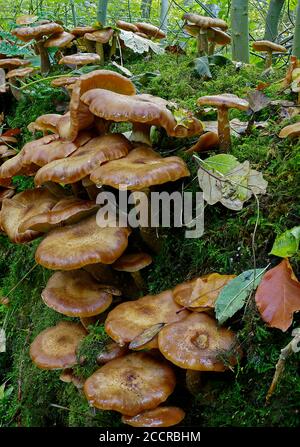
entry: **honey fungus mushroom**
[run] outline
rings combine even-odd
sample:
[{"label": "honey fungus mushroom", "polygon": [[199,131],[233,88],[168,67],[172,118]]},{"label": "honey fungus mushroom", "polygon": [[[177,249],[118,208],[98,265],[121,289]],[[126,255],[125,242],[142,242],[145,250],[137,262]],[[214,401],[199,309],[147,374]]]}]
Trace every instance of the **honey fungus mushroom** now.
[{"label": "honey fungus mushroom", "polygon": [[121,20],[117,20],[116,23],[116,24],[118,28],[126,31],[130,31],[134,33],[137,33],[139,30],[139,28],[134,24]]},{"label": "honey fungus mushroom", "polygon": [[158,334],[158,341],[159,349],[165,358],[181,368],[199,371],[223,371],[227,368],[224,362],[221,358],[221,354],[227,354],[229,363],[233,365],[236,363],[236,355],[232,353],[236,342],[234,333],[228,329],[222,327],[218,327],[217,322],[211,317],[203,313],[193,313],[182,320],[177,322],[166,325]]},{"label": "honey fungus mushroom", "polygon": [[77,364],[76,351],[79,344],[87,334],[81,324],[65,321],[61,321],[56,326],[50,327],[41,332],[34,340],[30,346],[30,356],[33,362],[38,368],[48,370],[69,368]]},{"label": "honey fungus mushroom", "polygon": [[296,138],[300,136],[300,123],[298,122],[296,122],[296,123],[288,125],[281,129],[280,134],[279,132],[279,137],[283,139],[286,138]]},{"label": "honey fungus mushroom", "polygon": [[207,105],[218,108],[218,131],[219,143],[220,149],[224,151],[228,151],[231,145],[230,127],[229,116],[229,109],[234,108],[242,111],[246,111],[249,109],[249,105],[248,101],[237,96],[232,94],[222,94],[218,95],[206,96],[201,97],[196,101],[199,106]]},{"label": "honey fungus mushroom", "polygon": [[73,65],[77,67],[80,67],[86,65],[92,64],[96,64],[100,63],[100,59],[101,60],[99,55],[95,53],[78,53],[71,55],[67,55],[63,57],[59,60],[59,64],[62,65]]},{"label": "honey fungus mushroom", "polygon": [[113,52],[113,48],[115,44],[115,31],[113,28],[109,27],[99,30],[98,30],[92,33],[85,33],[84,38],[88,41],[95,43],[96,52],[100,57],[100,65],[104,64],[105,59],[105,55],[104,46],[106,44],[112,39],[112,46],[110,52],[110,56],[111,56]]},{"label": "honey fungus mushroom", "polygon": [[28,42],[33,39],[35,40],[38,51],[40,57],[41,65],[41,74],[47,74],[50,70],[50,61],[48,52],[45,46],[46,38],[55,34],[64,32],[63,27],[56,23],[52,22],[50,23],[40,24],[36,24],[32,26],[23,27],[17,28],[12,31],[12,34],[24,42]]},{"label": "honey fungus mushroom", "polygon": [[141,253],[126,254],[121,256],[112,266],[115,270],[119,271],[128,272],[130,273],[138,288],[142,290],[145,288],[145,285],[142,277],[140,271],[148,266],[152,263],[152,258],[148,253],[139,252]]},{"label": "honey fungus mushroom", "polygon": [[176,382],[175,375],[171,367],[167,364],[145,353],[132,353],[111,361],[100,368],[90,377],[86,381],[84,385],[84,392],[87,399],[91,405],[99,409],[106,410],[113,410],[126,415],[135,416],[143,411],[155,408],[167,399],[174,390]]},{"label": "honey fungus mushroom", "polygon": [[47,268],[54,270],[73,270],[78,269],[86,265],[99,263],[110,264],[114,262],[120,257],[127,247],[130,230],[124,227],[110,226],[101,227],[97,224],[95,215],[82,220],[78,223],[55,229],[48,234],[39,245],[36,251],[35,258],[37,263]]},{"label": "honey fungus mushroom", "polygon": [[122,423],[135,427],[168,427],[176,425],[180,423],[185,417],[185,412],[181,408],[170,406],[158,406],[156,409],[148,410],[134,416],[130,416],[122,415]]},{"label": "honey fungus mushroom", "polygon": [[103,288],[103,286],[93,279],[89,273],[83,270],[73,270],[75,271],[57,272],[52,275],[41,295],[44,302],[47,306],[64,315],[75,317],[88,317],[98,315],[106,310],[112,304],[112,295]]},{"label": "honey fungus mushroom", "polygon": [[106,344],[104,348],[97,356],[97,364],[99,365],[103,365],[113,360],[128,354],[129,351],[127,345],[121,346],[117,343],[113,341],[111,341]]},{"label": "honey fungus mushroom", "polygon": [[260,41],[255,41],[252,46],[255,51],[260,52],[264,52],[266,53],[266,57],[265,64],[266,69],[271,67],[272,65],[272,58],[273,52],[282,53],[286,53],[287,49],[283,46],[267,40],[262,40]]},{"label": "honey fungus mushroom", "polygon": [[138,33],[142,33],[151,39],[158,39],[158,40],[166,38],[166,35],[163,30],[151,24],[143,22],[137,22],[134,24],[138,29]]},{"label": "honey fungus mushroom", "polygon": [[[147,329],[159,323],[169,323],[183,319],[188,315],[188,311],[184,310],[178,313],[182,308],[174,301],[172,291],[168,290],[156,295],[148,295],[134,301],[130,301],[122,303],[117,306],[109,313],[105,322],[105,329],[108,335],[121,346],[131,342]],[[147,344],[146,348],[153,348],[157,347],[157,336]],[[143,349],[146,347],[143,344]]]},{"label": "honey fungus mushroom", "polygon": [[58,122],[61,117],[61,115],[57,114],[44,114],[39,117],[33,122],[30,123],[27,127],[29,131],[33,133],[37,131],[41,131],[45,135],[46,135],[50,132],[56,133],[57,129],[56,128]]}]

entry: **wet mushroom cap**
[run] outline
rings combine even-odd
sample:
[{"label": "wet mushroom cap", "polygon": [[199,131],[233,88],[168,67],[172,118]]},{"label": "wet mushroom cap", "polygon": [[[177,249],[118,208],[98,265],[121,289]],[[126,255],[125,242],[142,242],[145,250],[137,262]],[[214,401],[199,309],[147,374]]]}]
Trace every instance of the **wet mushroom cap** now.
[{"label": "wet mushroom cap", "polygon": [[46,114],[39,117],[35,120],[36,121],[30,123],[27,127],[30,132],[41,131],[50,131],[55,133],[57,130],[56,128],[57,124],[61,117],[61,115],[57,114]]},{"label": "wet mushroom cap", "polygon": [[132,272],[136,272],[148,266],[152,263],[152,258],[149,254],[141,252],[142,253],[138,253],[122,255],[112,266],[115,270],[119,271]]},{"label": "wet mushroom cap", "polygon": [[80,37],[87,33],[91,33],[97,31],[97,28],[96,28],[92,26],[78,26],[74,28],[69,32],[77,37]]},{"label": "wet mushroom cap", "polygon": [[35,68],[27,67],[26,68],[22,68],[14,69],[8,72],[6,76],[7,79],[14,78],[22,78],[27,76],[33,72]]},{"label": "wet mushroom cap", "polygon": [[58,34],[55,34],[49,38],[47,40],[45,43],[45,47],[48,48],[54,47],[61,48],[65,47],[75,39],[75,35],[65,31],[62,32]]},{"label": "wet mushroom cap", "polygon": [[175,387],[176,381],[174,373],[171,367],[165,363],[158,360],[151,356],[144,353],[133,353],[123,357],[113,360],[105,365],[95,372],[92,376],[88,378],[84,385],[84,392],[87,399],[91,405],[97,408],[105,410],[113,410],[128,415],[133,416],[138,414],[145,410],[154,408],[166,400],[173,391]]},{"label": "wet mushroom cap", "polygon": [[201,97],[197,100],[197,104],[201,106],[203,105],[207,105],[220,108],[234,108],[243,111],[249,110],[249,103],[248,101],[237,96],[232,94],[222,94],[218,95],[205,96]]},{"label": "wet mushroom cap", "polygon": [[291,138],[295,138],[300,136],[300,122],[299,122],[292,124],[285,127],[280,131],[279,136],[281,138],[287,138],[287,137]]},{"label": "wet mushroom cap", "polygon": [[28,60],[24,60],[17,58],[8,58],[6,59],[0,59],[0,67],[3,68],[7,68],[11,70],[12,69],[18,67],[30,65],[31,62]]},{"label": "wet mushroom cap", "polygon": [[47,268],[54,270],[73,270],[78,269],[86,265],[98,263],[110,264],[116,261],[120,257],[127,247],[130,230],[127,228],[122,228],[111,226],[102,227],[98,226],[95,216],[91,216],[75,224],[53,230],[45,237],[36,250],[35,258],[37,263]]},{"label": "wet mushroom cap", "polygon": [[217,273],[212,273],[178,285],[173,290],[173,294],[175,302],[184,307],[200,312],[211,309],[214,309],[216,300],[223,287],[234,278],[237,276],[235,275],[221,275]]},{"label": "wet mushroom cap", "polygon": [[212,149],[218,147],[219,143],[219,135],[214,132],[206,132],[200,136],[198,140],[192,147],[185,151],[186,153],[190,154],[190,153],[202,151]]},{"label": "wet mushroom cap", "polygon": [[183,177],[189,176],[189,171],[184,161],[179,157],[162,157],[151,149],[142,147],[134,149],[125,157],[119,160],[109,162],[93,171],[90,178],[96,185],[108,185],[117,189],[141,190],[154,185],[163,184],[171,181],[175,181]]},{"label": "wet mushroom cap", "polygon": [[164,39],[166,36],[166,34],[159,28],[151,24],[142,22],[138,22],[134,25],[139,29],[137,30],[145,34],[150,37],[152,37],[158,39]]},{"label": "wet mushroom cap", "polygon": [[76,270],[67,272],[57,272],[52,275],[41,295],[43,300],[47,306],[64,315],[75,317],[88,317],[100,314],[106,310],[112,303],[112,295],[106,292],[93,278],[89,273],[83,270]]},{"label": "wet mushroom cap", "polygon": [[174,301],[172,291],[168,290],[156,295],[148,295],[134,301],[130,301],[122,303],[115,307],[108,315],[105,324],[105,330],[110,337],[120,345],[124,345],[130,342],[147,329],[159,323],[168,323],[181,320],[189,314],[188,310],[177,313],[182,308]]},{"label": "wet mushroom cap", "polygon": [[72,367],[77,363],[76,350],[79,344],[86,335],[86,331],[81,324],[65,321],[61,321],[56,326],[50,327],[41,332],[34,340],[30,346],[30,356],[34,364],[39,368],[48,370],[55,369],[62,369]]},{"label": "wet mushroom cap", "polygon": [[186,13],[183,15],[183,19],[204,29],[212,28],[213,27],[217,27],[223,30],[229,29],[227,24],[224,20],[216,18],[213,18],[196,14],[190,13]]},{"label": "wet mushroom cap", "polygon": [[23,243],[28,242],[40,236],[39,232],[29,230],[24,232],[20,232],[19,228],[22,223],[29,218],[43,211],[47,211],[53,207],[57,201],[57,198],[51,194],[48,190],[40,189],[29,189],[17,194],[12,198],[3,200],[1,212],[1,224],[3,229],[6,233],[11,241],[18,243]]},{"label": "wet mushroom cap", "polygon": [[260,40],[262,41],[257,41],[252,44],[254,50],[264,52],[272,51],[284,53],[287,52],[287,49],[283,46],[267,40]]},{"label": "wet mushroom cap", "polygon": [[62,158],[53,162],[48,164],[38,171],[35,177],[35,181],[36,185],[41,185],[46,182],[50,181],[58,183],[69,184],[83,179],[103,163],[126,156],[131,148],[131,144],[123,135],[117,134],[110,134],[94,138],[73,152],[71,156],[67,158]]},{"label": "wet mushroom cap", "polygon": [[117,27],[123,30],[127,31],[131,31],[135,33],[139,31],[138,27],[135,25],[131,23],[125,22],[127,21],[117,20],[116,23]]},{"label": "wet mushroom cap", "polygon": [[112,28],[104,28],[106,29],[99,30],[92,33],[87,33],[84,35],[85,39],[92,41],[98,42],[104,44],[108,42],[113,36],[115,32],[116,31]]},{"label": "wet mushroom cap", "polygon": [[97,364],[99,365],[103,365],[111,361],[112,360],[119,358],[127,354],[128,354],[129,351],[127,346],[121,346],[115,342],[111,340],[97,356]]},{"label": "wet mushroom cap", "polygon": [[[226,366],[219,356],[225,353],[228,354],[233,348],[235,344],[235,336],[233,332],[227,329],[218,326],[216,321],[212,318],[204,313],[192,313],[184,319],[178,322],[167,325],[162,329],[158,335],[159,350],[169,361],[182,368],[201,371],[224,371]],[[235,358],[232,354],[230,360],[231,365],[237,363]]]},{"label": "wet mushroom cap", "polygon": [[168,406],[159,406],[156,408],[151,410],[145,411],[135,416],[131,416],[122,415],[122,423],[135,427],[168,427],[176,425],[180,423],[185,417],[185,413],[182,409],[178,407]]},{"label": "wet mushroom cap", "polygon": [[59,60],[59,64],[62,65],[62,64],[67,65],[73,65],[80,66],[90,64],[96,64],[100,62],[100,57],[98,54],[94,53],[76,53],[78,54],[68,55],[63,57]]},{"label": "wet mushroom cap", "polygon": [[30,27],[23,27],[17,28],[12,31],[12,34],[21,40],[26,42],[31,40],[32,39],[37,39],[41,37],[64,32],[64,30],[62,26],[56,23],[52,22],[51,23],[41,24],[42,25],[37,25]]}]

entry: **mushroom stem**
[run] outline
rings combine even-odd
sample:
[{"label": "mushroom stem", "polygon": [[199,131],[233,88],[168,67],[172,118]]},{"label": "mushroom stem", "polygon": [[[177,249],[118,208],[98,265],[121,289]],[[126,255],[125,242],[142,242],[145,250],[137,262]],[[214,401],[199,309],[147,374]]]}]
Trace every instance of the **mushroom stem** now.
[{"label": "mushroom stem", "polygon": [[141,123],[133,123],[133,127],[131,137],[130,135],[130,140],[136,142],[147,144],[147,145],[152,146],[150,135],[151,126],[147,124]]},{"label": "mushroom stem", "polygon": [[20,90],[17,86],[17,79],[14,77],[10,79],[10,89],[12,94],[17,101],[21,100],[22,94]]},{"label": "mushroom stem", "polygon": [[228,109],[227,107],[219,107],[218,110],[218,130],[219,142],[219,146],[221,150],[228,151],[231,145],[230,126],[229,118]]},{"label": "mushroom stem", "polygon": [[208,55],[214,55],[216,44],[216,43],[212,41],[213,42],[210,42],[208,51]]},{"label": "mushroom stem", "polygon": [[208,55],[208,43],[207,30],[205,29],[200,29],[199,34],[197,38],[197,40],[198,56]]},{"label": "mushroom stem", "polygon": [[135,272],[131,272],[131,275],[138,289],[144,292],[146,289],[145,283],[139,270]]},{"label": "mushroom stem", "polygon": [[272,65],[272,50],[268,50],[270,51],[267,51],[265,62],[265,68],[267,69],[271,67]]},{"label": "mushroom stem", "polygon": [[97,197],[99,193],[99,189],[95,186],[97,185],[88,185],[90,186],[85,186],[85,188],[87,192],[88,196],[90,200],[96,200]]},{"label": "mushroom stem", "polygon": [[100,57],[100,61],[99,65],[103,65],[104,63],[104,48],[102,43],[98,42],[96,42],[96,52]]},{"label": "mushroom stem", "polygon": [[49,73],[51,65],[50,62],[49,55],[47,50],[44,46],[44,41],[42,40],[38,41],[36,43],[40,57],[41,65],[41,72],[43,75]]},{"label": "mushroom stem", "polygon": [[202,387],[203,383],[202,382],[202,372],[198,371],[191,370],[187,370],[186,373],[186,386],[189,392],[193,395],[197,395]]},{"label": "mushroom stem", "polygon": [[94,53],[95,49],[95,45],[94,42],[91,41],[85,38],[83,38],[84,45],[88,53]]}]

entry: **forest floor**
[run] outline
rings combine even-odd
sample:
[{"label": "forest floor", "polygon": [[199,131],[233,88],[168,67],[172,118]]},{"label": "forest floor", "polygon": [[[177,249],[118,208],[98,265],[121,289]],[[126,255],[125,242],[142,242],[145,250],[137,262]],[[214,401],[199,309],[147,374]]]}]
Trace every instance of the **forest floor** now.
[{"label": "forest floor", "polygon": [[[0,306],[0,327],[5,325],[7,338],[7,353],[0,353],[0,385],[5,384],[0,390],[0,426],[86,426],[111,427],[121,425],[120,418],[116,413],[91,410],[85,399],[73,385],[61,382],[57,371],[41,371],[32,364],[28,354],[29,345],[38,333],[63,317],[45,306],[40,295],[51,272],[34,264],[34,252],[39,240],[26,245],[13,245],[1,234],[0,239],[0,285],[2,296],[9,296],[10,307]],[[240,311],[230,322],[231,327],[236,330],[245,354],[241,362],[232,372],[209,374],[199,394],[193,396],[182,386],[178,386],[170,401],[183,407],[187,414],[182,426],[297,426],[300,422],[299,404],[300,398],[299,353],[289,358],[281,380],[269,404],[264,403],[280,351],[291,339],[291,328],[286,333],[267,327],[260,319],[252,299],[244,311]],[[143,274],[149,293],[158,293],[194,276],[214,272],[225,274],[238,274],[253,267],[252,238],[258,211],[256,201],[252,198],[241,211],[230,211],[221,205],[207,206],[205,210],[205,235],[199,239],[185,239],[183,229],[164,229],[162,233],[162,250]],[[234,137],[231,153],[241,161],[249,160],[253,169],[261,171],[268,182],[268,193],[260,198],[260,210],[255,240],[256,262],[258,267],[277,264],[279,259],[269,255],[276,234],[299,224],[300,206],[300,145],[294,140],[281,140],[277,137],[280,128],[298,118],[284,120],[282,105],[268,107],[257,113],[256,120],[269,123],[266,128],[253,129],[249,135]],[[213,68],[213,79],[205,82],[195,75],[190,57],[167,54],[143,60],[133,60],[125,66],[136,76],[149,72],[159,74],[138,76],[140,92],[153,94],[174,101],[197,113],[196,98],[208,94],[231,93],[244,97],[261,83],[269,83],[263,92],[274,100],[292,99],[280,91],[280,82],[287,68],[277,69],[266,78],[256,66],[237,69],[232,65]],[[20,147],[31,138],[26,126],[42,114],[54,112],[68,99],[61,90],[53,89],[45,81],[32,85],[30,94],[17,104],[12,104],[7,113],[10,127],[22,129]],[[79,352],[87,358],[85,364],[76,368],[77,375],[88,377],[96,368],[95,355],[104,347],[106,337],[103,326],[92,327]],[[169,140],[162,140],[158,149],[164,154],[180,155],[187,161],[192,175],[185,185],[185,190],[199,190],[197,183],[197,166],[193,158],[183,153],[195,140]],[[31,181],[19,176],[15,181],[19,191],[31,186]],[[300,256],[293,258],[292,263],[295,273],[300,278]],[[244,121],[248,118],[244,112],[234,111],[230,116]],[[201,121],[217,119],[214,112],[209,112]],[[299,325],[300,318],[295,316],[293,328]]]}]

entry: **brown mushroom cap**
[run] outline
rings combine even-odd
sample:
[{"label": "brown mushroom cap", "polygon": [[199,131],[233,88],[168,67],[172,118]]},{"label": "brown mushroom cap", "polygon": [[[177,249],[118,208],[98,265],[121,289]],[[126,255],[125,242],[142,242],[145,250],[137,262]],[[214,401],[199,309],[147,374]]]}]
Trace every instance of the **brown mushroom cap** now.
[{"label": "brown mushroom cap", "polygon": [[249,109],[249,105],[248,101],[237,96],[232,94],[222,94],[218,95],[205,96],[201,97],[197,100],[197,104],[201,106],[203,105],[207,105],[215,107],[230,108],[234,108],[240,110],[245,111]]},{"label": "brown mushroom cap", "polygon": [[7,147],[9,146],[4,145],[0,145],[0,158],[6,158],[14,156],[17,154],[17,151],[14,149]]},{"label": "brown mushroom cap", "polygon": [[214,18],[209,17],[191,13],[186,13],[183,15],[183,19],[200,27],[201,28],[206,29],[214,27],[220,28],[220,29],[224,30],[228,29],[228,27],[227,23],[223,20],[222,19]]},{"label": "brown mushroom cap", "polygon": [[141,252],[139,253],[138,253],[122,255],[112,266],[115,270],[119,271],[132,272],[136,272],[148,266],[152,263],[152,258],[150,255],[146,253]]},{"label": "brown mushroom cap", "polygon": [[77,76],[68,77],[66,76],[62,76],[51,81],[51,86],[54,87],[63,87],[72,85],[81,77]]},{"label": "brown mushroom cap", "polygon": [[29,60],[25,60],[17,58],[9,58],[5,59],[0,59],[0,67],[5,69],[6,68],[10,70],[11,70],[17,67],[25,66],[30,65],[31,62]]},{"label": "brown mushroom cap", "polygon": [[148,39],[151,38],[144,33],[140,32],[139,32],[134,33],[138,36],[142,37],[143,38]]},{"label": "brown mushroom cap", "polygon": [[77,363],[76,354],[76,349],[82,339],[86,336],[86,332],[81,324],[65,321],[61,321],[56,326],[47,328],[38,335],[32,343],[30,347],[30,356],[33,362],[38,368],[50,370],[55,369],[63,369],[73,366]]},{"label": "brown mushroom cap", "polygon": [[46,165],[37,172],[35,179],[36,185],[41,185],[46,182],[49,181],[66,184],[73,183],[84,178],[100,165],[110,160],[114,160],[126,156],[131,148],[131,144],[123,135],[117,134],[111,134],[94,138],[84,145],[79,148],[69,157],[54,161]]},{"label": "brown mushroom cap", "polygon": [[28,242],[40,236],[39,232],[29,230],[24,232],[19,232],[19,226],[30,217],[35,215],[43,211],[47,211],[53,207],[57,201],[57,198],[51,194],[48,190],[38,189],[29,189],[17,194],[12,198],[3,200],[1,212],[1,224],[3,229],[11,240],[16,243],[21,243]]},{"label": "brown mushroom cap", "polygon": [[100,314],[106,310],[112,303],[112,295],[108,293],[102,288],[101,284],[97,283],[89,273],[83,270],[76,270],[67,272],[57,272],[52,275],[41,295],[43,300],[47,306],[64,315],[75,317],[88,317]]},{"label": "brown mushroom cap", "polygon": [[152,37],[156,39],[164,39],[166,36],[166,34],[159,28],[151,24],[142,22],[138,22],[134,25],[139,29],[137,30],[145,34],[150,37]]},{"label": "brown mushroom cap", "polygon": [[12,144],[13,143],[17,143],[18,140],[14,136],[0,135],[0,140],[1,144],[2,142],[4,143],[8,143]]},{"label": "brown mushroom cap", "polygon": [[55,34],[46,40],[45,44],[45,48],[49,48],[53,47],[62,48],[66,46],[75,39],[75,35],[65,31],[62,32],[57,34]]},{"label": "brown mushroom cap", "polygon": [[113,36],[115,32],[116,31],[112,28],[106,28],[94,32],[92,33],[87,33],[84,35],[85,39],[92,41],[98,42],[104,44],[108,42]]},{"label": "brown mushroom cap", "polygon": [[92,26],[78,26],[74,28],[69,32],[77,37],[80,37],[87,33],[91,33],[97,31],[97,28],[96,28]]},{"label": "brown mushroom cap", "polygon": [[185,413],[180,407],[166,406],[164,407],[160,406],[156,408],[151,410],[145,411],[135,416],[130,416],[122,415],[122,423],[135,427],[168,427],[176,425],[180,423],[185,417]]},{"label": "brown mushroom cap", "polygon": [[144,331],[149,328],[159,323],[168,323],[181,320],[188,315],[188,311],[184,311],[177,313],[181,308],[173,299],[173,295],[171,290],[167,290],[157,295],[148,295],[137,300],[122,303],[117,306],[109,313],[105,323],[105,330],[110,337],[120,345],[129,343]]},{"label": "brown mushroom cap", "polygon": [[214,132],[206,132],[200,136],[198,140],[192,147],[185,151],[185,153],[190,154],[194,152],[198,152],[207,150],[212,149],[218,147],[219,143],[219,135]]},{"label": "brown mushroom cap", "polygon": [[121,357],[127,354],[128,354],[128,347],[126,346],[121,346],[115,342],[111,340],[105,347],[97,356],[97,364],[99,365],[103,365],[113,360]]},{"label": "brown mushroom cap", "polygon": [[26,42],[32,39],[38,39],[44,36],[48,36],[50,35],[64,32],[63,27],[56,23],[52,22],[50,23],[42,24],[29,27],[23,27],[17,28],[12,31],[12,34],[21,40]]},{"label": "brown mushroom cap", "polygon": [[93,171],[90,177],[93,182],[97,185],[108,185],[117,189],[141,190],[154,185],[163,184],[170,181],[175,181],[190,174],[184,161],[178,157],[169,157],[163,158],[150,148],[140,147],[132,150],[125,158],[109,162]]},{"label": "brown mushroom cap", "polygon": [[286,126],[280,131],[279,136],[281,138],[287,138],[287,137],[291,138],[295,138],[300,136],[300,122],[296,122],[296,123]]},{"label": "brown mushroom cap", "polygon": [[117,359],[113,360],[102,367],[86,380],[84,387],[84,392],[91,405],[100,409],[117,411],[123,414],[133,416],[140,413],[145,410],[157,407],[160,403],[165,401],[175,388],[176,381],[174,373],[170,366],[144,353],[133,353]]},{"label": "brown mushroom cap", "polygon": [[31,74],[34,70],[35,69],[31,67],[27,67],[25,68],[20,68],[11,70],[7,73],[6,77],[7,79],[14,78],[22,78],[26,77]]},{"label": "brown mushroom cap", "polygon": [[116,23],[117,27],[123,30],[127,31],[131,31],[135,33],[139,30],[137,26],[131,23],[125,22],[127,21],[117,20]]},{"label": "brown mushroom cap", "polygon": [[231,43],[231,37],[225,32],[217,28],[209,28],[208,31],[208,41],[213,42],[214,42],[219,45],[227,45]]},{"label": "brown mushroom cap", "polygon": [[98,263],[111,264],[124,252],[127,247],[130,231],[128,228],[110,227],[109,226],[102,228],[97,225],[95,215],[83,220],[76,224],[53,230],[48,234],[37,248],[35,256],[36,262],[47,268],[54,270],[73,270],[78,269],[86,265]]},{"label": "brown mushroom cap", "polygon": [[[162,329],[158,335],[158,342],[161,353],[170,361],[181,368],[202,371],[223,371],[227,368],[219,357],[222,353],[230,351],[234,347],[235,341],[234,333],[227,329],[218,327],[217,323],[215,320],[204,313],[192,313],[184,319],[178,322],[167,325]],[[235,359],[231,359],[233,365]]]},{"label": "brown mushroom cap", "polygon": [[59,64],[81,66],[91,64],[96,64],[100,62],[100,57],[98,54],[94,53],[76,53],[78,54],[68,55],[63,57],[59,60]]},{"label": "brown mushroom cap", "polygon": [[79,130],[83,129],[91,125],[94,121],[94,115],[90,112],[88,107],[80,100],[81,96],[87,91],[94,88],[101,88],[121,93],[125,95],[134,95],[136,91],[134,85],[130,80],[115,72],[108,70],[96,70],[92,72],[81,76],[79,80],[73,86],[70,104],[70,114],[62,117],[58,126],[60,136],[64,139],[71,141],[75,139]]},{"label": "brown mushroom cap", "polygon": [[[4,199],[8,199],[12,197],[15,193],[15,188],[11,187],[7,188],[3,187],[0,186],[0,204],[2,203]],[[1,228],[1,224],[0,226]]]},{"label": "brown mushroom cap", "polygon": [[22,14],[16,18],[16,24],[19,25],[25,25],[33,23],[37,21],[38,20],[38,16],[30,14]]},{"label": "brown mushroom cap", "polygon": [[50,131],[55,133],[57,131],[56,128],[58,122],[61,117],[61,115],[57,114],[46,114],[39,117],[35,120],[36,121],[30,123],[27,127],[30,132],[41,131],[45,132],[46,131]]},{"label": "brown mushroom cap", "polygon": [[95,202],[74,197],[70,197],[59,200],[52,209],[35,215],[23,221],[19,227],[19,231],[24,232],[28,230],[42,232],[46,232],[63,225],[71,225],[94,213],[99,207]]},{"label": "brown mushroom cap", "polygon": [[212,273],[178,285],[173,290],[173,294],[175,302],[184,307],[186,307],[197,312],[205,311],[210,309],[214,309],[216,300],[220,292],[225,285],[234,278],[237,276],[235,275],[221,275],[217,273]]},{"label": "brown mushroom cap", "polygon": [[265,52],[272,51],[283,53],[287,52],[287,49],[283,46],[267,40],[263,40],[259,41],[255,41],[252,45],[254,50],[260,52]]}]

